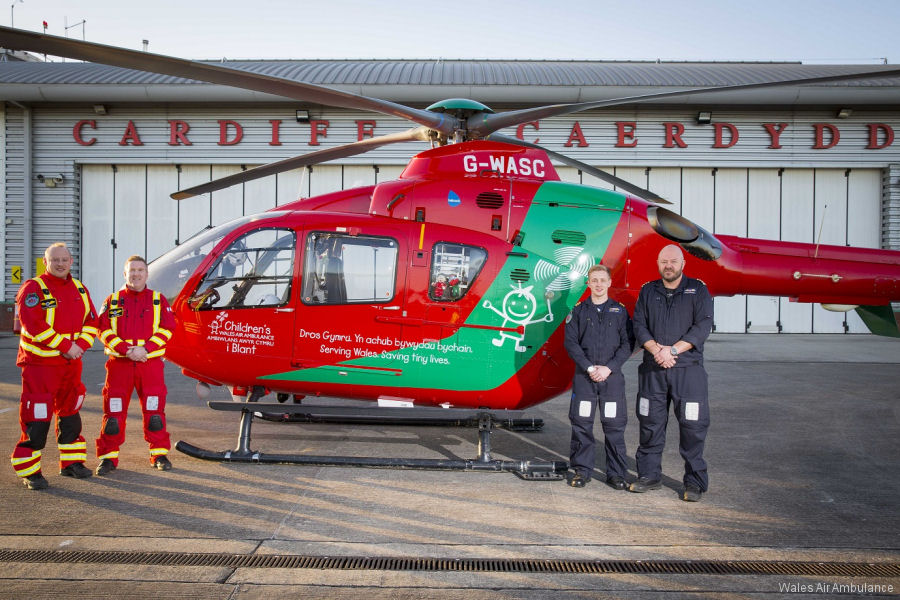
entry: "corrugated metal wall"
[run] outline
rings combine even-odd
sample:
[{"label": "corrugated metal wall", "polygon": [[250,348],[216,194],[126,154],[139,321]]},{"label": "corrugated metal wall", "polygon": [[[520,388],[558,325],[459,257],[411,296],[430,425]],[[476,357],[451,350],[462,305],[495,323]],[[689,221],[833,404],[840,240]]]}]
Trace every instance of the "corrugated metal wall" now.
[{"label": "corrugated metal wall", "polygon": [[883,197],[882,212],[882,247],[900,250],[900,164],[891,164],[884,171],[884,176],[882,182]]},{"label": "corrugated metal wall", "polygon": [[[6,243],[7,204],[5,201],[0,204],[0,221],[3,225],[0,228],[0,248],[3,248],[4,256],[8,256],[8,249]],[[0,152],[0,193],[4,199],[7,197],[7,157],[5,152]],[[5,103],[0,103],[0,148],[6,148],[6,107]],[[6,275],[6,265],[4,260],[3,267],[4,272],[0,280],[0,299],[6,299],[6,293],[7,281],[11,279],[11,274]]]}]

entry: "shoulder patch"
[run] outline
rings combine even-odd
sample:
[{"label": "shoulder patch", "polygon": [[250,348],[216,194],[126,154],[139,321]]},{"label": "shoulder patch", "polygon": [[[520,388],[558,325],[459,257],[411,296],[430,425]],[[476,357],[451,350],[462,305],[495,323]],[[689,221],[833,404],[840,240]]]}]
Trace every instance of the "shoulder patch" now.
[{"label": "shoulder patch", "polygon": [[116,308],[112,309],[109,309],[108,314],[109,318],[115,318],[122,317],[124,314],[124,308]]},{"label": "shoulder patch", "polygon": [[25,306],[29,308],[33,308],[33,307],[37,306],[40,300],[38,295],[35,293],[31,293],[26,296],[24,302]]},{"label": "shoulder patch", "polygon": [[566,316],[565,321],[566,325],[567,324],[572,320],[573,316],[571,312]]}]

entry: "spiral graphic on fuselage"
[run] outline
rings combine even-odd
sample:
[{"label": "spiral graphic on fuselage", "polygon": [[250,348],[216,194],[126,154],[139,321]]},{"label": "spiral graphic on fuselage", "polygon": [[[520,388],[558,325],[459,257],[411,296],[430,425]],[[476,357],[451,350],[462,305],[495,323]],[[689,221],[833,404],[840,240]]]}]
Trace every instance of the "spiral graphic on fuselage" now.
[{"label": "spiral graphic on fuselage", "polygon": [[552,280],[546,286],[546,290],[564,290],[583,285],[589,269],[594,263],[593,257],[584,252],[584,248],[568,246],[554,250],[554,263],[541,258],[535,266],[534,273],[536,280],[543,281]]}]

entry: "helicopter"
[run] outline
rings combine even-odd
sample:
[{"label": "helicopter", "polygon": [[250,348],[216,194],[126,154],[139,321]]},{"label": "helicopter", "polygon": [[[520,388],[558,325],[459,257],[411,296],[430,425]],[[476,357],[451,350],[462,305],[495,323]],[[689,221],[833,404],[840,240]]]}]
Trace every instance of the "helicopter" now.
[{"label": "helicopter", "polygon": [[[642,284],[658,277],[653,259],[664,246],[677,243],[690,257],[687,268],[715,297],[744,294],[788,297],[839,311],[855,310],[874,333],[900,337],[891,302],[900,301],[900,252],[716,235],[665,207],[665,199],[592,166],[497,131],[547,117],[676,97],[900,75],[900,69],[880,68],[854,73],[665,92],[615,99],[527,108],[498,113],[474,99],[447,99],[421,109],[320,86],[227,67],[0,27],[0,46],[239,87],[319,104],[376,112],[412,120],[417,127],[279,161],[173,193],[179,201],[272,174],[355,155],[392,143],[427,140],[433,147],[414,156],[397,180],[298,200],[206,230],[152,261],[148,285],[167,296],[179,323],[166,357],[197,382],[201,398],[213,386],[226,386],[242,402],[209,402],[212,409],[242,412],[238,447],[217,453],[181,442],[175,447],[197,458],[234,461],[511,471],[524,478],[558,478],[568,465],[559,461],[492,461],[489,434],[502,413],[513,427],[522,411],[557,396],[570,386],[574,368],[563,347],[564,320],[584,297],[587,269],[600,262],[612,270],[610,295],[632,311]],[[403,416],[420,406],[423,417],[473,419],[480,431],[478,457],[474,462],[266,455],[249,449],[253,415],[340,415],[361,420]],[[617,187],[619,192],[561,181],[553,161],[575,167]],[[306,397],[337,397],[378,402],[379,408],[308,407]],[[273,392],[280,403],[259,402]]]}]

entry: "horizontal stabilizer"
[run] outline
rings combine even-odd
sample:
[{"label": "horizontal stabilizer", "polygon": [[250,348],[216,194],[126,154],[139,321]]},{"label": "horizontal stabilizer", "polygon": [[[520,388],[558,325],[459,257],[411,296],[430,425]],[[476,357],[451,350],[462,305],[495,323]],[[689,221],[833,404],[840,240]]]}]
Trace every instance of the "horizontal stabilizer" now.
[{"label": "horizontal stabilizer", "polygon": [[890,305],[883,305],[879,306],[861,306],[856,309],[857,313],[862,319],[871,332],[877,335],[893,337],[900,337],[900,330],[895,313]]}]

